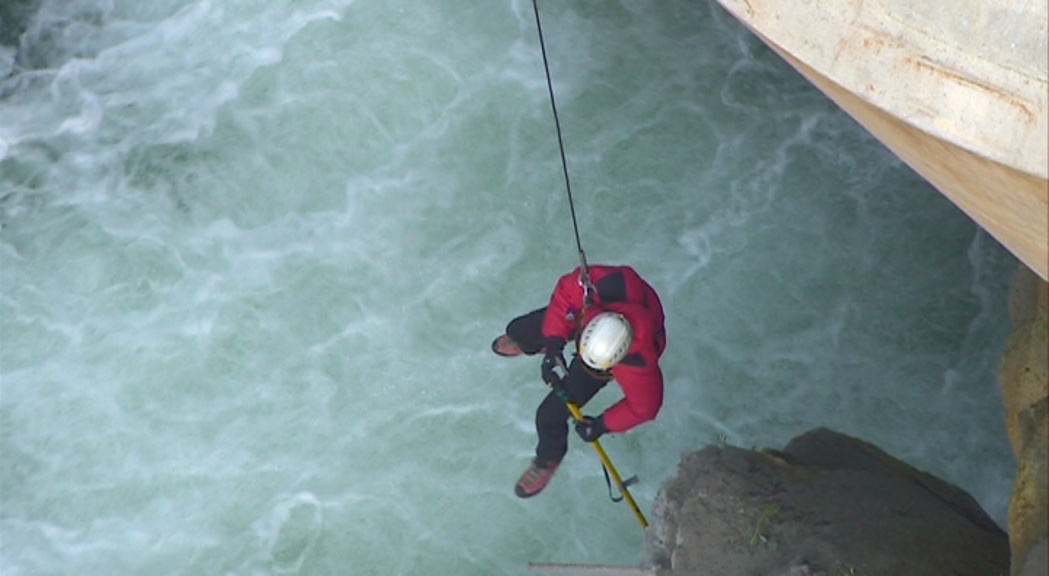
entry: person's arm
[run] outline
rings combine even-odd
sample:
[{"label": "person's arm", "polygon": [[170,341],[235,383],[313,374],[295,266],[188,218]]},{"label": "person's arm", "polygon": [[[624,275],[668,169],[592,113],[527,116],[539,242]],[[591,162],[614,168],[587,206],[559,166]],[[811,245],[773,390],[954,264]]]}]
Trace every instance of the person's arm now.
[{"label": "person's arm", "polygon": [[542,330],[544,338],[559,338],[566,342],[573,338],[577,323],[582,312],[582,291],[578,283],[579,270],[577,269],[572,272],[561,277],[557,283],[551,297],[544,320]]},{"label": "person's arm", "polygon": [[603,422],[608,431],[614,433],[622,433],[654,419],[662,406],[663,398],[663,377],[659,366],[653,362],[651,367],[641,368],[620,365],[613,369],[613,376],[623,390],[624,398],[606,410],[603,415]]}]

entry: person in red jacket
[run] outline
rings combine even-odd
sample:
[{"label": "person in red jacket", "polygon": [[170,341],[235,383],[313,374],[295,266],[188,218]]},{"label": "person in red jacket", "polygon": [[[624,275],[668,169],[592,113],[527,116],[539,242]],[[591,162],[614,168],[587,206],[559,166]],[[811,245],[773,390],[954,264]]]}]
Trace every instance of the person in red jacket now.
[{"label": "person in red jacket", "polygon": [[[611,380],[616,380],[625,397],[596,417],[586,417],[575,425],[577,433],[589,443],[606,433],[623,433],[656,417],[663,401],[663,377],[658,363],[666,345],[663,307],[655,290],[630,267],[594,265],[583,269],[577,268],[559,279],[547,306],[516,318],[507,325],[506,333],[493,340],[492,349],[496,354],[507,357],[544,354],[540,373],[548,385],[556,381],[555,367],[568,367],[561,386],[580,408]],[[552,390],[537,408],[535,421],[538,438],[535,458],[516,484],[515,493],[523,499],[538,494],[549,482],[567,451],[569,411],[563,400]],[[570,364],[565,364],[563,352],[568,341],[576,341],[576,352]]]}]

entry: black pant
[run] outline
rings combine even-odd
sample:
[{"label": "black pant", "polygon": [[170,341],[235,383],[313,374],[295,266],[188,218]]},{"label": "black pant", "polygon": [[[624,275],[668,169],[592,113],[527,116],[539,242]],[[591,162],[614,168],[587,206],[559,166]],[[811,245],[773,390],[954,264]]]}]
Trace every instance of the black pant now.
[{"label": "black pant", "polygon": [[[571,415],[565,403],[555,392],[551,391],[537,408],[535,421],[538,438],[536,456],[538,460],[560,461],[567,452],[568,420]],[[581,407],[587,403],[597,392],[607,384],[608,379],[599,377],[587,370],[578,355],[574,355],[569,365],[562,385],[574,403]],[[525,354],[534,355],[543,351],[542,326],[546,308],[542,308],[511,320],[506,329],[506,333],[515,341]]]}]

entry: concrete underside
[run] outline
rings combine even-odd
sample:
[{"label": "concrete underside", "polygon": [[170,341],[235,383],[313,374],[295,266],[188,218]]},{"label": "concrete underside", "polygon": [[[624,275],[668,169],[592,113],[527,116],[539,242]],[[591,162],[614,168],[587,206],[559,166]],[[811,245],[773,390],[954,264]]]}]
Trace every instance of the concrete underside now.
[{"label": "concrete underside", "polygon": [[1049,129],[1046,37],[1047,19],[1046,1],[956,0],[948,6],[899,0],[719,0],[722,5],[761,39],[1043,279],[1049,279]]}]

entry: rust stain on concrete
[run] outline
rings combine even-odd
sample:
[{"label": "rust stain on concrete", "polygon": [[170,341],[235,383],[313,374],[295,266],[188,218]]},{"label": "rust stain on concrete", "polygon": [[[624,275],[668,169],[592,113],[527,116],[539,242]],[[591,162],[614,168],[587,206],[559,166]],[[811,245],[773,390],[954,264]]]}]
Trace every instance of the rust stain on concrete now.
[{"label": "rust stain on concrete", "polygon": [[1020,99],[993,86],[957,71],[952,70],[933,61],[925,56],[907,58],[905,62],[915,68],[950,80],[958,84],[977,89],[1012,106],[1021,112],[1023,117],[1028,124],[1034,124],[1037,119],[1035,114]]}]

